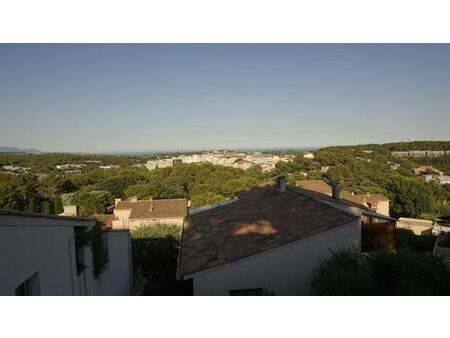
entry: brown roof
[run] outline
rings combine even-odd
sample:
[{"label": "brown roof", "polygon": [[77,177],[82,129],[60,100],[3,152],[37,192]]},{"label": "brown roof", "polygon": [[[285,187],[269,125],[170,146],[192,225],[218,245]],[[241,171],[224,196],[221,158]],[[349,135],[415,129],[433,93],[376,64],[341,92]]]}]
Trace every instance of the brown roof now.
[{"label": "brown roof", "polygon": [[389,201],[389,199],[385,196],[381,194],[365,194],[351,195],[353,194],[347,192],[343,192],[342,197],[343,199],[351,201],[360,204],[365,205],[368,203],[372,205],[375,205],[382,201]]},{"label": "brown roof", "polygon": [[254,187],[252,187],[242,191],[236,192],[236,196],[240,199],[255,198],[260,197],[265,197],[269,196],[273,194],[277,191],[277,187],[273,181],[269,181],[271,182],[266,182]]},{"label": "brown roof", "polygon": [[[346,191],[342,191],[341,195],[342,199],[366,206],[368,204],[375,205],[379,202],[384,201],[390,201],[387,197],[381,194],[361,194],[355,195],[350,192]],[[297,181],[296,186],[304,189],[332,196],[332,187],[322,180],[311,180],[309,181]]]},{"label": "brown roof", "polygon": [[160,200],[142,200],[134,202],[128,201],[122,201],[117,203],[116,208],[118,210],[124,210],[131,209],[130,219],[137,219],[160,218],[182,218],[186,217],[187,213],[187,199],[162,199]]},{"label": "brown roof", "polygon": [[310,180],[306,181],[298,181],[295,185],[304,189],[318,192],[332,196],[332,190],[331,186],[326,183],[325,181],[321,180]]},{"label": "brown roof", "polygon": [[188,216],[184,222],[179,272],[181,276],[204,270],[249,256],[296,241],[344,225],[359,218],[349,213],[290,189],[284,192],[279,193],[270,186],[266,190],[273,192],[263,195],[257,194],[252,198],[248,197],[223,206],[211,209]]}]

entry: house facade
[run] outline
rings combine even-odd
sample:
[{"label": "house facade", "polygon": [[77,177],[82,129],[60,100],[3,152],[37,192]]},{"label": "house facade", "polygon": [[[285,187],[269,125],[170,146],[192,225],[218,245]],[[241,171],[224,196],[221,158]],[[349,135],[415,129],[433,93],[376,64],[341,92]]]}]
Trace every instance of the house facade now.
[{"label": "house facade", "polygon": [[187,214],[188,203],[186,199],[174,199],[152,200],[138,200],[136,197],[132,197],[129,201],[122,201],[117,199],[115,204],[114,213],[115,218],[112,222],[112,229],[132,229],[140,226],[152,224],[169,224],[181,226]]},{"label": "house facade", "polygon": [[282,178],[277,185],[265,185],[237,194],[238,198],[228,203],[190,214],[184,222],[178,269],[178,278],[185,280],[192,280],[194,295],[255,295],[264,294],[287,295],[309,295],[309,282],[313,269],[320,260],[329,256],[331,250],[348,247],[361,250],[361,213],[336,207],[331,204],[317,200],[302,189],[290,188]]},{"label": "house facade", "polygon": [[90,230],[96,225],[94,220],[76,217],[47,215],[34,213],[6,210],[0,210],[0,295],[132,295],[132,271],[129,235],[129,231],[107,231],[102,235],[107,263],[104,271],[96,277],[93,271],[93,254],[90,245],[77,245],[77,233]]}]

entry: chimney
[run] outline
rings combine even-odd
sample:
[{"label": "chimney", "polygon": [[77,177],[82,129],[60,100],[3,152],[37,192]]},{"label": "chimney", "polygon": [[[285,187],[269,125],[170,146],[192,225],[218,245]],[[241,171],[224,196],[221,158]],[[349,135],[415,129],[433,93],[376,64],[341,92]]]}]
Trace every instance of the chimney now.
[{"label": "chimney", "polygon": [[131,202],[137,202],[138,201],[137,196],[134,196],[130,198]]},{"label": "chimney", "polygon": [[278,192],[285,192],[286,190],[286,181],[284,176],[281,176],[277,177],[277,182]]},{"label": "chimney", "polygon": [[115,201],[115,205],[116,207],[118,203],[121,202],[121,198],[117,198],[113,201]]},{"label": "chimney", "polygon": [[79,210],[79,206],[75,205],[70,205],[66,206],[63,206],[64,214],[66,216],[70,216],[79,217],[80,215]]},{"label": "chimney", "polygon": [[341,183],[337,181],[336,181],[332,183],[332,198],[336,200],[341,200],[341,189],[342,191]]}]

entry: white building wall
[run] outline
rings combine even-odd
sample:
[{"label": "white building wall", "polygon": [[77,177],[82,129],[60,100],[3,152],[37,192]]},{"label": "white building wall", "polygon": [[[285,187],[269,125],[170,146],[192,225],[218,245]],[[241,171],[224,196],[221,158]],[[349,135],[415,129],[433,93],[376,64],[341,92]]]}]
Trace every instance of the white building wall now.
[{"label": "white building wall", "polygon": [[[0,215],[0,295],[15,295],[16,288],[38,272],[39,288],[39,295],[132,295],[132,278],[130,240],[128,231],[112,231],[104,233],[104,238],[108,248],[108,265],[104,272],[96,279],[93,273],[92,251],[90,246],[84,247],[84,260],[85,270],[77,276],[74,226],[82,225],[78,222],[64,219],[36,217],[10,216]],[[86,221],[82,224],[94,224],[94,221]]]},{"label": "white building wall", "polygon": [[131,255],[130,236],[129,231],[109,231],[105,235],[108,242],[109,252],[109,259],[108,270],[103,274],[108,274],[110,287],[110,291],[109,295],[132,295],[132,274]]},{"label": "white building wall", "polygon": [[193,279],[194,295],[228,295],[230,290],[243,289],[265,288],[277,295],[308,295],[310,291],[309,283],[313,270],[322,258],[330,257],[330,250],[335,250],[339,247],[351,247],[360,248],[361,230],[360,219],[353,223],[294,243],[222,266],[205,271],[194,275]]},{"label": "white building wall", "polygon": [[21,226],[16,225],[12,226],[0,226],[0,295],[14,295],[16,287],[32,276],[35,272],[39,272],[40,295],[72,295],[77,291],[74,284],[75,258],[73,254],[71,244],[74,240],[74,234],[73,227],[61,226]]}]

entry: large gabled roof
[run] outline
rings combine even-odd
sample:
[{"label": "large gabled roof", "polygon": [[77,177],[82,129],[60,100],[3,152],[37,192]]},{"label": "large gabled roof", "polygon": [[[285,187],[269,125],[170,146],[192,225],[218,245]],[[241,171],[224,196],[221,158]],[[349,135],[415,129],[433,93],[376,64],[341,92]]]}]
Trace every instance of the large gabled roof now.
[{"label": "large gabled roof", "polygon": [[271,185],[264,187],[260,187],[253,196],[247,191],[244,198],[229,204],[211,209],[188,216],[185,220],[183,228],[182,245],[179,266],[179,275],[184,276],[228,263],[294,242],[353,222],[359,218],[351,213],[315,199],[291,189],[284,192],[279,192]]}]

